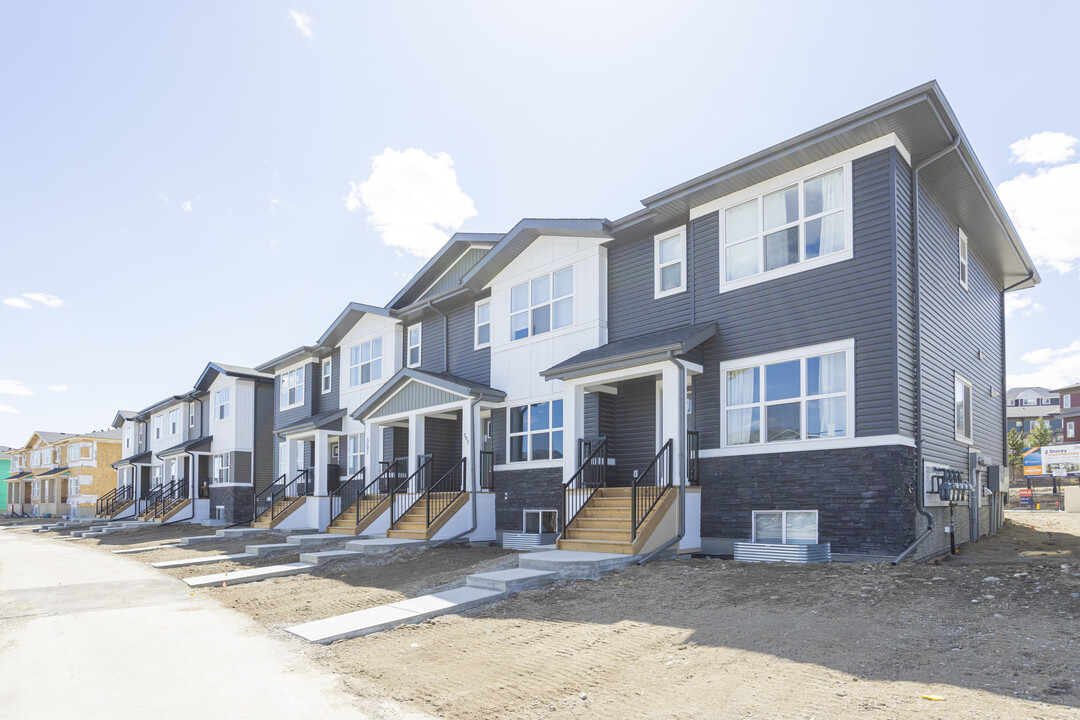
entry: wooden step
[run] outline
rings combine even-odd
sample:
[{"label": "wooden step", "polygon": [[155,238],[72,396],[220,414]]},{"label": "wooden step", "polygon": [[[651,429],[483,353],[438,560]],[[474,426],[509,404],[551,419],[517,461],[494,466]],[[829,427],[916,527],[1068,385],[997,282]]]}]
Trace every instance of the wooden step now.
[{"label": "wooden step", "polygon": [[631,542],[631,534],[630,530],[603,529],[586,529],[572,528],[567,531],[568,539],[575,540],[592,540],[608,542]]},{"label": "wooden step", "polygon": [[621,518],[601,518],[583,517],[579,516],[572,521],[571,529],[598,529],[621,530],[630,531],[631,521],[629,517]]},{"label": "wooden step", "polygon": [[633,543],[627,542],[604,542],[589,540],[560,539],[556,542],[559,550],[572,550],[590,552],[599,552],[619,554],[634,554],[634,550]]},{"label": "wooden step", "polygon": [[619,497],[625,497],[629,498],[631,494],[631,487],[604,487],[598,489],[593,497],[602,497],[606,498]]},{"label": "wooden step", "polygon": [[623,497],[594,497],[588,501],[587,505],[591,505],[599,509],[606,509],[629,508],[631,504],[631,500],[629,496]]},{"label": "wooden step", "polygon": [[631,516],[630,507],[622,508],[595,508],[590,505],[586,505],[578,514],[577,517],[604,519],[612,519],[629,520]]}]

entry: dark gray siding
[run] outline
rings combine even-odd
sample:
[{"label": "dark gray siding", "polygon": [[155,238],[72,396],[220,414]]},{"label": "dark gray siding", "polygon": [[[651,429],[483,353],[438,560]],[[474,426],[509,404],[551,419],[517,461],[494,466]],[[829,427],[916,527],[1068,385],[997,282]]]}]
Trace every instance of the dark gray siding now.
[{"label": "dark gray siding", "polygon": [[561,509],[562,499],[562,468],[541,468],[525,470],[499,470],[494,473],[494,489],[496,500],[496,531],[522,532],[523,528],[523,509],[544,509],[560,511],[559,527],[562,527]]},{"label": "dark gray siding", "polygon": [[432,465],[432,481],[437,480],[460,460],[462,456],[461,420],[460,413],[458,418],[454,420],[433,417],[425,419],[424,436],[424,452],[433,456]]},{"label": "dark gray siding", "polygon": [[687,294],[654,301],[652,277],[652,236],[614,242],[609,248],[609,340],[615,341],[676,325],[716,320],[719,334],[702,347],[703,375],[695,380],[696,419],[703,449],[719,447],[720,388],[718,366],[723,361],[854,337],[856,346],[856,394],[855,435],[866,436],[897,433],[895,327],[893,219],[895,215],[892,169],[893,150],[885,150],[853,162],[854,234],[853,259],[719,294],[719,218],[714,212],[691,222],[692,263],[689,267],[694,298],[693,316]]},{"label": "dark gray siding", "polygon": [[277,453],[273,431],[275,383],[269,382],[255,384],[254,453],[255,490],[261,490],[273,481]]},{"label": "dark gray siding", "polygon": [[336,347],[329,359],[332,364],[331,387],[330,391],[324,394],[322,390],[322,360],[312,365],[315,378],[313,405],[312,414],[334,410],[339,408],[339,396],[341,349]]},{"label": "dark gray siding", "polygon": [[490,348],[486,347],[479,350],[474,350],[474,306],[472,302],[448,314],[449,342],[449,373],[485,385],[490,385]]},{"label": "dark gray siding", "polygon": [[[491,429],[491,433],[494,456],[494,463],[498,465],[506,463],[507,444],[506,423],[506,408],[497,408],[492,410],[491,415],[492,422]],[[572,440],[564,440],[564,442],[569,442]]]},{"label": "dark gray siding", "polygon": [[900,433],[914,438],[915,430],[915,353],[914,286],[911,195],[912,189],[911,169],[895,151],[892,158],[896,204],[897,252],[896,314],[897,322],[896,354],[897,358],[898,398],[897,412]]},{"label": "dark gray siding", "polygon": [[[954,373],[958,373],[973,384],[973,446],[997,463],[1002,463],[1004,454],[1004,418],[1002,377],[1004,361],[1001,323],[1003,303],[1000,280],[991,276],[972,248],[969,257],[969,289],[965,290],[959,285],[958,226],[924,184],[920,186],[920,212],[922,332],[921,350],[923,371],[921,388],[924,458],[966,469],[968,446],[955,440],[954,421]],[[996,390],[997,397],[991,397],[991,390]]]},{"label": "dark gray siding", "polygon": [[199,421],[205,433],[209,433],[210,424],[209,420],[211,411],[212,401],[211,395],[209,393],[201,398],[201,402],[200,417]]},{"label": "dark gray siding", "polygon": [[618,419],[608,440],[609,456],[615,460],[615,479],[620,484],[629,484],[634,470],[643,471],[656,454],[656,377],[647,377],[618,383],[618,394],[614,397],[615,415]]},{"label": "dark gray siding", "polygon": [[[445,361],[444,328],[444,318],[437,317],[421,321],[421,362],[418,369],[430,372],[440,373],[447,372]],[[403,326],[401,353],[404,368],[408,366],[409,357],[408,352],[408,341],[409,329],[413,327],[418,323],[409,323]]]},{"label": "dark gray siding", "polygon": [[408,429],[403,427],[384,427],[383,432],[381,461],[388,462],[400,457],[407,457],[409,453],[408,433]]},{"label": "dark gray siding", "polygon": [[313,394],[318,392],[318,373],[315,369],[317,363],[309,362],[304,365],[305,380],[304,389],[304,399],[302,405],[280,412],[281,391],[281,375],[275,376],[273,384],[274,390],[274,426],[275,430],[297,423],[313,414]]},{"label": "dark gray siding", "polygon": [[252,453],[244,451],[235,451],[230,453],[231,457],[231,467],[233,482],[242,483],[250,483],[252,479]]}]

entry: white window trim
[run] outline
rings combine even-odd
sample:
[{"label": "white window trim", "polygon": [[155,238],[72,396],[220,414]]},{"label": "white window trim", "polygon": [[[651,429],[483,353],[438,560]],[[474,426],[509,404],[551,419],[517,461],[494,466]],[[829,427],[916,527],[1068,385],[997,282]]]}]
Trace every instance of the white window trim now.
[{"label": "white window trim", "polygon": [[[854,242],[853,221],[853,189],[852,164],[850,160],[843,162],[812,163],[798,170],[759,184],[726,197],[718,210],[719,240],[719,293],[724,293],[852,259]],[[803,182],[842,168],[844,175],[844,204],[840,211],[844,213],[845,246],[843,250],[801,261],[771,270],[766,270],[763,263],[757,274],[731,281],[726,281],[726,229],[725,214],[727,210],[757,198],[759,216],[762,211],[764,196],[792,185],[799,185],[800,218],[795,224],[799,228],[807,221],[802,212],[803,202]],[[764,229],[758,233],[760,252],[764,254]]]},{"label": "white window trim", "polygon": [[955,393],[957,383],[962,383],[967,387],[970,400],[967,412],[970,418],[970,425],[968,429],[972,436],[974,433],[974,387],[972,383],[958,373],[954,373],[954,384],[952,396],[953,400],[953,422],[955,439],[959,442],[969,445],[974,445],[973,437],[964,437],[960,432],[955,429],[956,424]]},{"label": "white window trim", "polygon": [[[417,323],[406,328],[406,358],[407,367],[412,368],[420,367],[422,363],[422,323]],[[412,342],[412,333],[414,329],[417,333],[417,341],[414,345]],[[415,347],[417,358],[415,362],[412,361],[412,351]]]},{"label": "white window trim", "polygon": [[[576,292],[577,269],[575,264],[569,264],[535,276],[522,282],[516,282],[508,288],[510,307],[508,328],[510,335],[507,343],[522,343],[542,336],[549,337],[556,333],[572,328],[576,325],[577,302],[575,302]],[[539,333],[532,333],[532,311],[545,306],[549,307],[549,330]],[[571,309],[571,319],[567,325],[556,328],[554,322],[554,305],[558,302],[570,299]],[[554,274],[570,269],[572,281],[570,294],[555,296],[554,291]],[[535,281],[546,277],[548,282],[549,296],[547,302],[533,303],[532,292],[532,286]],[[513,290],[524,285],[527,288],[529,303],[524,310],[513,311]],[[513,338],[513,317],[522,314],[526,316],[527,335],[519,338]]]},{"label": "white window trim", "polygon": [[159,440],[163,436],[164,424],[164,417],[160,415],[152,418],[152,431],[154,440]]},{"label": "white window trim", "polygon": [[958,259],[959,263],[958,270],[958,280],[961,287],[965,290],[969,290],[970,274],[970,249],[967,236],[961,228],[958,232]]},{"label": "white window trim", "polygon": [[[491,298],[488,298],[474,303],[474,350],[491,347],[493,334],[492,331],[492,307]],[[480,323],[478,320],[478,314],[479,308],[484,305],[488,306],[488,319],[486,323]],[[479,330],[482,325],[487,325],[488,329],[488,341],[481,343],[479,340]]]},{"label": "white window trim", "polygon": [[[685,292],[687,288],[687,237],[686,226],[684,225],[664,233],[654,236],[654,300]],[[660,244],[664,241],[677,237],[681,240],[681,255],[677,260],[661,265],[660,260]],[[673,288],[666,290],[661,290],[662,276],[662,268],[679,262],[681,271],[680,284]]]},{"label": "white window trim", "polygon": [[[231,458],[229,453],[223,453],[212,456],[212,463],[211,484],[216,485],[226,485],[231,484]],[[220,470],[226,470],[225,481],[220,480]],[[224,462],[219,462],[220,459],[224,459]]]},{"label": "white window trim", "polygon": [[[854,437],[855,423],[855,343],[854,338],[844,340],[797,348],[752,357],[720,362],[720,434],[722,455],[759,454],[782,452],[781,448],[796,450],[849,446]],[[762,441],[739,445],[727,445],[727,397],[725,379],[727,371],[833,353],[846,350],[846,422],[845,435],[834,437],[768,442],[764,441],[766,420],[764,413],[760,419],[760,434]],[[806,431],[805,411],[806,395],[802,394],[799,399],[801,406],[801,430]],[[761,398],[765,397],[764,376],[761,376]]]},{"label": "white window trim", "polygon": [[323,360],[321,364],[321,390],[322,394],[326,394],[332,391],[333,383],[333,360],[332,357]]},{"label": "white window trim", "polygon": [[526,517],[531,513],[535,513],[539,515],[539,519],[538,526],[540,529],[538,534],[544,534],[542,519],[544,513],[552,513],[555,517],[555,533],[559,533],[559,511],[555,509],[545,508],[526,508],[522,510],[522,534],[532,534],[527,531]]},{"label": "white window trim", "polygon": [[1066,434],[1070,437],[1074,437],[1076,433],[1075,430],[1075,421],[1068,421],[1066,424]]},{"label": "white window trim", "polygon": [[189,404],[189,428],[194,428],[196,415],[195,408],[195,403],[193,402]]},{"label": "white window trim", "polygon": [[169,435],[174,436],[180,433],[182,412],[180,408],[175,408],[170,410],[168,414],[169,431]]},{"label": "white window trim", "polygon": [[[387,344],[386,336],[377,335],[349,347],[349,365],[348,370],[349,374],[348,387],[353,388],[360,388],[382,380],[383,376],[383,361],[385,357],[384,351]],[[375,378],[372,370],[370,380],[364,382],[362,376],[362,368],[366,364],[373,368],[376,356],[379,360],[379,376]],[[369,345],[369,360],[365,362],[362,358],[362,351],[365,344]],[[378,356],[373,355],[374,344],[377,339],[380,345],[380,352]],[[353,368],[356,368],[357,382],[353,385],[351,377]],[[357,360],[355,366],[352,362],[352,352],[355,348]]]},{"label": "white window trim", "polygon": [[1062,399],[1062,409],[1071,409],[1071,405],[1072,395],[1070,394],[1065,394]]},{"label": "white window trim", "polygon": [[[306,366],[302,365],[287,372],[282,373],[279,377],[279,412],[299,407],[304,404],[304,397],[306,381]],[[290,404],[285,404],[284,400],[288,397],[289,391],[296,388],[298,400]],[[289,378],[295,375],[299,379],[294,386],[290,386],[286,384]]]},{"label": "white window trim", "polygon": [[[214,391],[213,400],[213,408],[212,419],[219,422],[227,420],[230,416],[231,408],[230,409],[231,396],[230,387],[224,387]],[[224,408],[224,413],[221,412],[221,408]]]},{"label": "white window trim", "polygon": [[772,514],[781,513],[782,544],[789,544],[787,541],[787,530],[786,517],[788,512],[797,513],[801,513],[812,512],[815,517],[815,542],[812,544],[820,544],[819,515],[817,510],[785,509],[787,510],[758,510],[752,511],[752,542],[757,542],[756,533],[756,518],[758,514]]},{"label": "white window trim", "polygon": [[[554,466],[563,466],[568,450],[568,440],[565,431],[565,400],[563,395],[554,395],[554,396],[509,402],[505,403],[505,435],[506,439],[505,456],[505,465],[510,468],[537,467],[543,467],[545,463]],[[545,402],[549,404],[549,418],[551,417],[550,404],[560,400],[564,400],[563,413],[563,424],[555,428],[549,420],[549,427],[546,431],[549,437],[549,449],[552,448],[551,436],[554,431],[563,431],[562,451],[563,457],[535,460],[531,459],[531,440],[527,446],[527,460],[511,461],[511,437],[530,436],[535,433],[530,429],[525,431],[511,434],[510,425],[510,410],[515,407],[528,406]],[[537,430],[537,434],[545,431]]]}]

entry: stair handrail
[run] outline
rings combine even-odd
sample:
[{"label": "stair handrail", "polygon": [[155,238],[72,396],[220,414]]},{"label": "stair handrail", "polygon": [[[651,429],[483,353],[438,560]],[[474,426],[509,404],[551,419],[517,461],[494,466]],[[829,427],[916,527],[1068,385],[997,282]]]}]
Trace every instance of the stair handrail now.
[{"label": "stair handrail", "polygon": [[112,491],[103,498],[106,501],[103,507],[99,501],[98,516],[103,515],[111,519],[119,510],[121,506],[133,500],[133,492],[134,488],[130,485],[122,485]]},{"label": "stair handrail", "polygon": [[669,438],[645,469],[632,479],[631,488],[631,507],[632,511],[631,534],[631,541],[635,540],[640,527],[667,490],[673,487],[674,466],[673,461],[673,439]]},{"label": "stair handrail", "polygon": [[142,512],[138,513],[138,507],[136,508],[137,514],[146,514],[152,506],[155,507],[158,499],[164,491],[165,485],[163,484],[152,487],[142,499]]},{"label": "stair handrail", "polygon": [[160,491],[154,501],[152,518],[155,518],[164,510],[166,498],[171,497],[176,481],[171,481],[162,485]]},{"label": "stair handrail", "polygon": [[[304,468],[288,483],[273,495],[270,510],[270,517],[271,521],[290,507],[298,500],[313,494],[312,484],[310,480],[311,468]],[[279,498],[289,502],[279,511],[277,506]],[[289,494],[292,488],[293,493]]]},{"label": "stair handrail", "polygon": [[287,480],[287,473],[282,473],[271,483],[255,494],[253,505],[253,510],[252,523],[256,520],[265,512],[273,506],[274,502],[273,498],[278,489],[283,488]]},{"label": "stair handrail", "polygon": [[117,495],[121,487],[117,487],[99,497],[96,503],[95,515],[99,517],[103,515],[103,511],[108,509],[112,501]]},{"label": "stair handrail", "polygon": [[339,484],[337,488],[328,492],[331,506],[330,511],[330,520],[331,524],[347,510],[356,500],[358,496],[356,491],[364,482],[366,475],[366,467],[361,467],[358,471],[349,477],[346,481]]},{"label": "stair handrail", "polygon": [[[433,459],[431,455],[418,457],[420,461],[416,470],[390,490],[389,494],[391,515],[389,520],[391,529],[400,519],[423,495],[422,491],[416,492],[416,498],[409,502],[407,497],[410,493],[407,488],[412,482],[414,478],[420,483],[429,471]],[[407,500],[399,513],[397,499],[400,494],[405,494]],[[418,486],[425,487],[426,483]]]},{"label": "stair handrail", "polygon": [[[467,461],[467,457],[462,457],[437,481],[429,486],[423,495],[426,500],[426,528],[430,527],[433,522],[465,492],[465,484]],[[438,509],[433,515],[432,511],[433,504],[438,504]]]},{"label": "stair handrail", "polygon": [[565,536],[567,528],[591,497],[607,483],[607,436],[600,436],[591,450],[584,458],[573,475],[563,483],[562,514],[563,519],[562,532]]}]

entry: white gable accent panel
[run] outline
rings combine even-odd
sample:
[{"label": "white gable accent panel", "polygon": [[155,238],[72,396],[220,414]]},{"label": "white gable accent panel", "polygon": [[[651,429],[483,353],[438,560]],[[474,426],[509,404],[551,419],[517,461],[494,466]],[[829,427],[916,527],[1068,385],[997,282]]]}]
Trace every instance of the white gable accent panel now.
[{"label": "white gable accent panel", "polygon": [[427,384],[410,381],[373,413],[368,417],[375,418],[388,416],[461,401],[466,397]]}]

